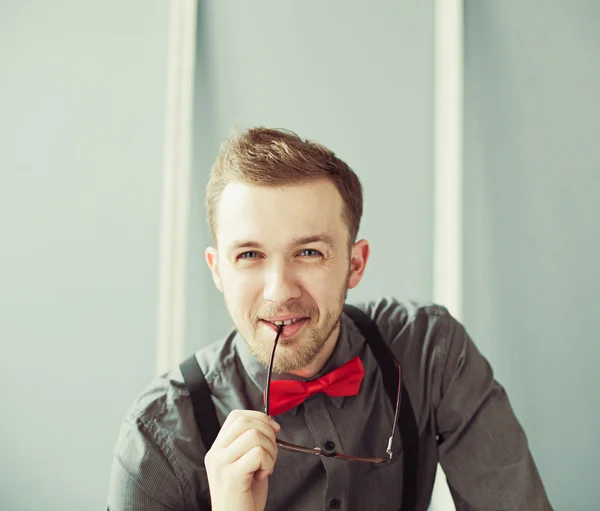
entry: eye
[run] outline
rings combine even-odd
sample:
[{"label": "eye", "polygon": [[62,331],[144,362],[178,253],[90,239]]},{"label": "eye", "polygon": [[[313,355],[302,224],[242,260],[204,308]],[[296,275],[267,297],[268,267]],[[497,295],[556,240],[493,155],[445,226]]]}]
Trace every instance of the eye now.
[{"label": "eye", "polygon": [[246,260],[250,259],[254,259],[258,257],[258,253],[254,251],[248,251],[241,254],[236,258],[239,259],[246,259]]},{"label": "eye", "polygon": [[307,257],[315,257],[322,256],[322,253],[315,249],[304,249],[298,254]]}]

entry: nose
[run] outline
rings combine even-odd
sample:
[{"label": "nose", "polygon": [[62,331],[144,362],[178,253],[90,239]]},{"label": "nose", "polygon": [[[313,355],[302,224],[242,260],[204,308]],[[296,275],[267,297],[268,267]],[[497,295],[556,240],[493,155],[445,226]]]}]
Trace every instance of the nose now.
[{"label": "nose", "polygon": [[263,293],[263,297],[266,301],[270,301],[276,304],[282,304],[287,302],[288,300],[300,297],[301,293],[300,287],[291,269],[283,265],[272,265],[266,273],[265,278],[265,283]]}]

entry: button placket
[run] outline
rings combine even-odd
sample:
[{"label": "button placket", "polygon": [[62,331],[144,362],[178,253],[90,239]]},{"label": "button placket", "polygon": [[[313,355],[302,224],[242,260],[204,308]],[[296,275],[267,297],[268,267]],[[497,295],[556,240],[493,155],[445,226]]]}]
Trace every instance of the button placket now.
[{"label": "button placket", "polygon": [[[342,450],[342,442],[328,410],[328,400],[325,395],[319,394],[304,402],[306,423],[315,441],[315,446],[319,446],[327,452]],[[327,475],[327,480],[324,497],[323,509],[346,509],[347,495],[347,482],[350,476],[349,464],[341,460],[320,456]]]}]

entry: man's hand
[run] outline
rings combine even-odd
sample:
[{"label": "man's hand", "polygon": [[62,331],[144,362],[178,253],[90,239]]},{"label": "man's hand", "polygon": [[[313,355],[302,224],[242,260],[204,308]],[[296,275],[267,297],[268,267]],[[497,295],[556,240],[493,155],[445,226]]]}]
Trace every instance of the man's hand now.
[{"label": "man's hand", "polygon": [[234,410],[227,417],[212,447],[206,454],[205,461],[213,511],[264,511],[268,492],[268,477],[273,471],[277,454],[275,435],[281,427],[265,414],[257,411]]}]

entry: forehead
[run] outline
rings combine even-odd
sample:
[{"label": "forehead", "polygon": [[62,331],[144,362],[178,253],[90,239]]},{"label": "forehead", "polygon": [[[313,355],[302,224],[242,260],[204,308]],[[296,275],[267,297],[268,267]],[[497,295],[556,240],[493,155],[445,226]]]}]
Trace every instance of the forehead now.
[{"label": "forehead", "polygon": [[239,182],[229,183],[222,193],[217,210],[217,237],[219,244],[225,247],[237,242],[251,240],[267,245],[272,244],[284,244],[291,239],[314,234],[326,234],[336,239],[345,237],[347,230],[342,217],[343,205],[341,197],[334,184],[327,180],[318,180],[303,184],[278,187],[262,187]]}]

